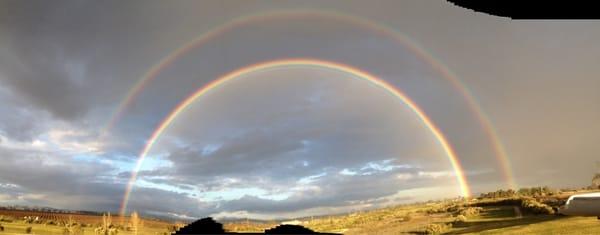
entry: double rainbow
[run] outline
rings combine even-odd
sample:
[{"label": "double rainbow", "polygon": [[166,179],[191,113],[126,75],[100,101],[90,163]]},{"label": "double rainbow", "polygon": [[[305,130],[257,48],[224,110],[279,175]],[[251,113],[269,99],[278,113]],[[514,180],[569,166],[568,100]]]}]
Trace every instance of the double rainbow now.
[{"label": "double rainbow", "polygon": [[278,67],[301,66],[306,66],[330,69],[350,74],[382,89],[397,98],[412,110],[416,114],[419,119],[431,132],[445,152],[455,173],[457,182],[460,187],[461,195],[467,197],[471,194],[463,169],[454,150],[442,132],[423,111],[417,104],[405,95],[401,90],[386,82],[362,70],[346,65],[329,61],[313,59],[291,59],[271,61],[247,66],[226,74],[202,87],[189,96],[175,107],[166,118],[163,119],[153,133],[140,153],[135,167],[129,180],[120,210],[120,214],[125,214],[129,198],[133,187],[136,181],[138,173],[146,157],[163,132],[173,123],[177,116],[188,108],[195,101],[213,89],[219,87],[228,82],[254,72]]},{"label": "double rainbow", "polygon": [[[178,48],[162,59],[143,75],[128,93],[111,117],[104,129],[103,134],[109,132],[148,84],[153,80],[166,68],[191,51],[200,47],[226,33],[251,24],[271,20],[277,20],[293,18],[321,18],[335,20],[355,25],[390,38],[404,46],[420,59],[426,62],[445,79],[449,82],[455,90],[461,94],[472,113],[479,122],[493,148],[496,159],[500,166],[505,182],[509,188],[516,188],[516,186],[506,152],[489,118],[485,114],[475,98],[455,74],[414,41],[390,28],[365,19],[334,12],[322,11],[312,10],[280,10],[236,18],[200,35],[193,40]],[[178,105],[160,124],[151,135],[140,154],[127,186],[121,207],[121,213],[125,212],[132,188],[137,178],[137,174],[147,154],[160,135],[176,117],[181,112],[194,100],[206,93],[207,91],[241,75],[262,69],[271,68],[278,66],[317,66],[347,72],[375,84],[400,99],[413,110],[432,132],[446,152],[455,171],[462,195],[466,196],[470,195],[469,189],[461,167],[454,151],[442,133],[423,112],[420,108],[398,89],[386,82],[358,69],[335,62],[312,59],[284,59],[282,60],[266,62],[248,66],[227,74],[201,88]]]}]

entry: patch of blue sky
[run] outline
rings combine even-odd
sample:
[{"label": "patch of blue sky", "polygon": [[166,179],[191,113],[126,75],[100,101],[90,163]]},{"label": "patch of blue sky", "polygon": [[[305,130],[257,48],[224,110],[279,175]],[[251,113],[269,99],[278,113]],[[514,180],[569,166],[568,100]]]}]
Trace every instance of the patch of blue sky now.
[{"label": "patch of blue sky", "polygon": [[206,156],[211,154],[220,149],[222,145],[220,144],[207,144],[202,148],[201,153],[204,156]]},{"label": "patch of blue sky", "polygon": [[345,168],[338,172],[339,174],[348,176],[361,175],[371,175],[384,172],[387,172],[398,169],[411,169],[417,167],[407,164],[399,164],[397,165],[393,164],[394,159],[385,159],[387,160],[377,161],[368,162],[361,167],[353,168]]},{"label": "patch of blue sky", "polygon": [[393,159],[389,159],[385,160],[376,162],[369,162],[365,164],[366,165],[359,169],[362,171],[367,170],[383,171],[385,172],[390,171],[396,169],[407,169],[414,168],[410,165],[406,164],[395,165],[391,163],[393,163]]},{"label": "patch of blue sky", "polygon": [[135,184],[137,188],[138,187],[153,188],[162,190],[167,191],[179,193],[188,194],[189,196],[198,194],[198,191],[194,189],[185,189],[178,187],[175,185],[163,184],[155,183],[142,179],[138,179]]},{"label": "patch of blue sky", "polygon": [[114,169],[112,173],[118,173],[122,171],[123,171],[123,167],[120,161],[103,157],[94,154],[89,154],[83,153],[79,154],[73,155],[71,159],[76,162],[87,163],[85,164],[94,163],[106,165],[113,167],[114,167]]},{"label": "patch of blue sky", "polygon": [[302,178],[297,181],[297,183],[302,184],[310,184],[319,180],[319,178],[326,176],[328,174],[325,172],[322,173],[305,177]]},{"label": "patch of blue sky", "polygon": [[[72,157],[72,160],[87,163],[96,163],[108,165],[114,167],[113,173],[127,172],[131,171],[135,168],[137,159],[123,157],[115,158],[107,158],[92,154],[77,154]],[[140,169],[141,170],[155,170],[155,169],[172,167],[172,162],[166,159],[166,154],[157,154],[155,155],[148,155],[145,159]]]},{"label": "patch of blue sky", "polygon": [[339,174],[352,176],[358,174],[358,172],[350,170],[346,168],[344,169],[343,170],[339,172]]}]

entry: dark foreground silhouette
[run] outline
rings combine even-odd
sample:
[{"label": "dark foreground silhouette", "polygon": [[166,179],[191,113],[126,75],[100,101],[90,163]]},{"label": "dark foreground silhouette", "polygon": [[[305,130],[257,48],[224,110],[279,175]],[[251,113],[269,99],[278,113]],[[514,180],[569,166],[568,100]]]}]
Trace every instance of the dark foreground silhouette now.
[{"label": "dark foreground silhouette", "polygon": [[187,225],[187,226],[181,228],[173,234],[333,234],[331,233],[319,233],[311,230],[302,226],[296,225],[280,225],[276,227],[267,230],[263,233],[239,233],[225,232],[222,224],[215,221],[210,217],[208,217],[196,221]]}]

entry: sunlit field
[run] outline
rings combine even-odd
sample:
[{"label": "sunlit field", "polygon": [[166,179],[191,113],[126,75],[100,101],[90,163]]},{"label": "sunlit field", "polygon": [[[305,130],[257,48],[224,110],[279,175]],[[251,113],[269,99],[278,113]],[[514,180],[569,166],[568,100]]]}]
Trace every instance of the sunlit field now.
[{"label": "sunlit field", "polygon": [[[317,231],[350,234],[396,234],[400,233],[415,234],[470,234],[474,233],[483,234],[596,234],[600,232],[600,221],[595,217],[564,216],[555,214],[553,207],[557,207],[563,204],[567,197],[575,193],[594,192],[584,189],[576,191],[571,190],[561,191],[546,191],[542,188],[536,192],[536,188],[532,188],[535,193],[523,193],[531,190],[522,190],[522,193],[492,192],[479,198],[468,200],[458,199],[426,202],[342,215],[337,215],[307,218],[303,218],[293,221]],[[225,225],[230,231],[247,232],[260,232],[274,224],[231,223]],[[523,200],[531,200],[541,203],[534,206],[523,204]]]},{"label": "sunlit field", "polygon": [[9,234],[59,234],[63,235],[70,234],[79,234],[83,235],[92,234],[96,235],[101,234],[169,234],[173,232],[178,225],[175,223],[162,221],[154,219],[142,219],[138,215],[123,217],[113,217],[106,214],[101,216],[97,215],[68,214],[45,212],[36,212],[13,210],[0,210],[0,233]]},{"label": "sunlit field", "polygon": [[[348,234],[469,234],[473,233],[484,234],[595,234],[600,233],[600,221],[595,217],[584,217],[557,215],[555,209],[563,204],[567,197],[576,193],[595,192],[587,189],[573,190],[555,190],[545,187],[525,188],[519,191],[503,190],[483,194],[479,197],[466,200],[460,198],[416,203],[366,211],[355,212],[347,214],[316,216],[284,220],[239,220],[235,222],[224,222],[224,229],[229,232],[262,232],[267,229],[272,228],[282,223],[302,225],[315,231]],[[170,234],[186,224],[182,222],[177,223],[153,219],[146,219],[133,216],[122,217],[110,216],[51,213],[4,210],[0,212],[1,234],[95,234]]]}]

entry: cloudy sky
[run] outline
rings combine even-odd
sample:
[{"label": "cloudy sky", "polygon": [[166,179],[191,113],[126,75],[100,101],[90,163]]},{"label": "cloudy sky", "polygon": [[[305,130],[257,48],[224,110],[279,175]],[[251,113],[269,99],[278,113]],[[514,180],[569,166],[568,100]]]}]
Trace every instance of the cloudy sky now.
[{"label": "cloudy sky", "polygon": [[[512,21],[465,10],[444,1],[144,1],[2,1],[0,7],[0,205],[34,205],[83,210],[117,211],[140,151],[157,125],[180,102],[203,85],[232,70],[264,61],[305,57],[337,62],[360,68],[402,89],[439,127],[454,148],[474,193],[506,187],[507,183],[488,137],[462,95],[435,66],[446,66],[464,83],[490,120],[504,146],[518,186],[578,187],[588,185],[597,168],[600,97],[600,45],[600,21]],[[127,208],[150,215],[186,218],[203,216],[273,218],[344,212],[460,195],[456,175],[447,156],[433,135],[409,108],[398,99],[352,74],[311,66],[285,66],[246,74],[209,92],[180,114],[153,146],[143,164]],[[111,129],[104,128],[136,82],[165,57],[187,43],[240,17],[247,17],[165,66],[128,106]],[[438,62],[433,63],[415,54],[415,44]],[[411,43],[403,43],[392,35],[408,38]]]}]

